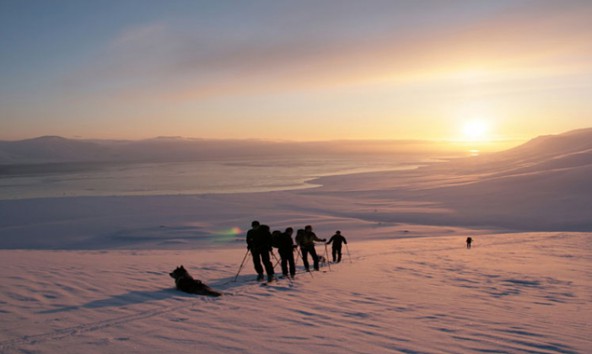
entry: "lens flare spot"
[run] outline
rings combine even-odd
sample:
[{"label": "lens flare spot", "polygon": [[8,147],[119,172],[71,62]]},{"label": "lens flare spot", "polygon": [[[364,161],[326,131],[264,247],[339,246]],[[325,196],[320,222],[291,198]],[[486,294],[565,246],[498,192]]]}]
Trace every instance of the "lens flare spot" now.
[{"label": "lens flare spot", "polygon": [[233,227],[225,229],[224,229],[213,232],[214,237],[213,240],[215,242],[232,242],[237,240],[237,236],[241,235],[243,232],[240,227]]},{"label": "lens flare spot", "polygon": [[243,232],[240,227],[232,227],[230,228],[221,230],[216,232],[215,234],[221,236],[234,236],[239,235]]}]

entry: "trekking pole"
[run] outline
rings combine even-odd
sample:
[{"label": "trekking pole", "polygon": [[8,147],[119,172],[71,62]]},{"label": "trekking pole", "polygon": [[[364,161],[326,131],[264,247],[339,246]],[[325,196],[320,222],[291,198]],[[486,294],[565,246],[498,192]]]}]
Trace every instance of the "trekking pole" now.
[{"label": "trekking pole", "polygon": [[333,271],[331,269],[330,261],[329,263],[328,254],[327,245],[325,242],[325,260],[329,268],[329,271]]},{"label": "trekking pole", "polygon": [[276,264],[272,267],[274,267],[275,270],[275,268],[280,262],[280,261],[277,257],[273,251],[272,249],[270,252],[273,257],[276,261]]},{"label": "trekking pole", "polygon": [[350,260],[350,263],[353,263],[351,259],[351,257],[347,243],[345,243],[346,248],[349,260]]},{"label": "trekking pole", "polygon": [[235,283],[241,270],[248,255],[250,251],[250,249],[247,249],[247,252],[246,252],[244,257],[241,263],[237,273],[234,279],[234,281]]}]

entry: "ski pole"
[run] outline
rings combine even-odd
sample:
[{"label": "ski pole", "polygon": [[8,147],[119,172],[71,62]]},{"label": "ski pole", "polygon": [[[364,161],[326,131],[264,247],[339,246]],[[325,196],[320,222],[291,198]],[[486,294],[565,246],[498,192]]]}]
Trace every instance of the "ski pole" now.
[{"label": "ski pole", "polygon": [[274,267],[275,270],[275,268],[280,262],[280,260],[278,259],[272,249],[270,252],[273,257],[276,261],[276,264],[272,267]]},{"label": "ski pole", "polygon": [[346,248],[349,260],[350,260],[350,263],[352,263],[351,257],[347,243],[345,243]]},{"label": "ski pole", "polygon": [[241,270],[248,255],[250,251],[250,249],[247,249],[247,252],[246,252],[244,257],[241,263],[237,273],[234,279],[234,281],[235,283]]},{"label": "ski pole", "polygon": [[333,271],[331,269],[330,261],[329,263],[328,254],[327,245],[325,242],[325,260],[329,268],[329,271]]}]

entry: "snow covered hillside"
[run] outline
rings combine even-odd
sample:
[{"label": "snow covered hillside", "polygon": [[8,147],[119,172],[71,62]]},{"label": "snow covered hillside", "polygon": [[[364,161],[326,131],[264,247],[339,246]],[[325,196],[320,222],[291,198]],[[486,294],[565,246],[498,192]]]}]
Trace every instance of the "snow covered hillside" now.
[{"label": "snow covered hillside", "polygon": [[[465,249],[464,237],[427,237],[392,240],[364,241],[352,236],[349,240],[350,259],[346,253],[341,263],[322,268],[320,272],[298,274],[293,284],[281,279],[274,285],[263,287],[257,284],[251,263],[247,262],[237,281],[233,282],[245,248],[211,250],[163,251],[146,250],[128,251],[0,251],[1,292],[0,309],[3,318],[0,339],[0,353],[147,353],[193,352],[206,353],[345,353],[588,353],[592,351],[591,328],[592,272],[591,235],[586,233],[524,233],[518,234],[476,236],[472,250]],[[168,272],[182,263],[192,274],[225,294],[219,298],[186,295],[175,290]]]}]

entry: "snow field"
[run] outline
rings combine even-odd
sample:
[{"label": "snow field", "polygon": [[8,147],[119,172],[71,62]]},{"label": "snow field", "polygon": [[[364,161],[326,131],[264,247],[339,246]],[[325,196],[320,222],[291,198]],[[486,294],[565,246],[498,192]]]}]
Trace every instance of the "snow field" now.
[{"label": "snow field", "polygon": [[[440,353],[480,352],[583,353],[592,351],[590,304],[592,297],[592,258],[588,233],[521,233],[477,236],[472,250],[465,249],[464,238],[458,236],[430,237],[365,241],[350,240],[351,262],[346,253],[341,263],[322,268],[320,272],[298,274],[292,285],[286,278],[266,287],[257,285],[249,258],[236,282],[232,282],[245,253],[243,248],[176,251],[131,250],[87,251],[0,251],[1,278],[0,309],[2,315],[0,353],[36,352],[42,353],[217,352],[245,353],[266,352],[297,353],[367,353],[371,352]],[[226,294],[217,298],[188,295],[175,290],[168,272],[181,263],[195,277]],[[324,247],[320,244],[316,249],[323,255]]]}]

